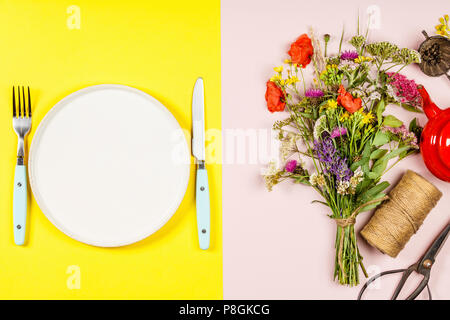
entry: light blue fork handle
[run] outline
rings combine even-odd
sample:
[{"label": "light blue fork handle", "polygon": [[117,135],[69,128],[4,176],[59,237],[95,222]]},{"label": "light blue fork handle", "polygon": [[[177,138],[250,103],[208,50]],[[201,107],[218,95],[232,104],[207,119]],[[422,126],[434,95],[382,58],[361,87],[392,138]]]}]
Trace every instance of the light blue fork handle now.
[{"label": "light blue fork handle", "polygon": [[198,168],[196,176],[196,199],[197,221],[198,235],[200,248],[204,250],[208,249],[210,244],[210,204],[209,191],[207,170],[203,168]]},{"label": "light blue fork handle", "polygon": [[13,214],[14,236],[14,240],[16,245],[23,245],[25,242],[26,227],[27,213],[27,182],[26,165],[16,165],[15,172],[14,183],[13,206]]}]

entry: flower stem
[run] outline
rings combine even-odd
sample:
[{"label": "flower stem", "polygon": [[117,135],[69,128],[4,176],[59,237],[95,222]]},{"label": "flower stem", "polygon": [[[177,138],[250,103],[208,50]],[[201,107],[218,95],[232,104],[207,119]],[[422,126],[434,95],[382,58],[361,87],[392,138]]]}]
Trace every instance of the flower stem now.
[{"label": "flower stem", "polygon": [[362,261],[362,259],[360,259],[359,262],[359,264],[365,277],[368,278],[368,275],[366,270]]}]

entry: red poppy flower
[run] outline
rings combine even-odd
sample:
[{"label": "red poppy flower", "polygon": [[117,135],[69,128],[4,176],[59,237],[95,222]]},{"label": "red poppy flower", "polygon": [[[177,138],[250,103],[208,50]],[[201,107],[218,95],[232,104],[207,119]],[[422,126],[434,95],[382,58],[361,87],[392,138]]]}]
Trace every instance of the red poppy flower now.
[{"label": "red poppy flower", "polygon": [[313,55],[314,51],[311,40],[306,34],[302,34],[293,44],[292,42],[290,49],[288,53],[291,57],[292,62],[296,64],[301,65],[304,69],[311,61],[311,56]]},{"label": "red poppy flower", "polygon": [[344,107],[349,113],[353,113],[360,109],[362,105],[362,100],[359,98],[353,98],[353,97],[350,93],[346,91],[343,85],[340,85],[339,89],[338,91],[339,95],[337,99],[337,103]]},{"label": "red poppy flower", "polygon": [[283,111],[285,107],[285,96],[283,92],[274,82],[270,81],[267,82],[267,87],[265,95],[265,97],[267,104],[268,110],[271,112]]}]

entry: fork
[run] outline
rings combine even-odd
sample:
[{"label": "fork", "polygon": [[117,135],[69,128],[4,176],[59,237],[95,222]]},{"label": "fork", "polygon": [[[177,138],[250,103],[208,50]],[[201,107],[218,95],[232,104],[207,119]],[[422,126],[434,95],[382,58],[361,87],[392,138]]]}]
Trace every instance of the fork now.
[{"label": "fork", "polygon": [[25,139],[31,128],[31,103],[30,88],[27,87],[27,100],[25,94],[25,88],[18,86],[16,91],[13,86],[12,96],[13,112],[13,128],[18,137],[17,157],[17,161],[15,169],[14,184],[13,209],[14,241],[16,245],[23,245],[25,242],[27,211],[27,179],[26,166],[24,162],[25,154]]}]

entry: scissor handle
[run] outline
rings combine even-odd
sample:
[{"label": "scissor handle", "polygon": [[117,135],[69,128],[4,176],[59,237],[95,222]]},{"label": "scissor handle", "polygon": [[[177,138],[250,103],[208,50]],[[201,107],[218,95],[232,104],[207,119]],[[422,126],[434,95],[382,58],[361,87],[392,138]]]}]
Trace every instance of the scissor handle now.
[{"label": "scissor handle", "polygon": [[361,300],[363,294],[369,285],[377,279],[385,275],[403,272],[407,271],[409,269],[398,269],[394,270],[391,270],[382,272],[372,277],[364,284],[359,293],[358,296],[357,300]]},{"label": "scissor handle", "polygon": [[[357,299],[361,300],[363,294],[369,285],[377,279],[385,275],[404,272],[403,273],[402,277],[391,298],[391,300],[396,300],[407,279],[412,273],[412,272],[416,270],[416,265],[413,265],[406,269],[400,269],[385,271],[378,274],[369,279],[364,285],[361,289]],[[431,292],[428,285],[429,277],[429,273],[424,275],[424,278],[419,285],[405,300],[414,300],[423,290],[426,286],[429,296],[429,300],[433,299],[432,298]]]},{"label": "scissor handle", "polygon": [[427,287],[429,298],[429,300],[432,300],[431,292],[428,285],[429,278],[429,274],[428,274],[424,276],[424,278],[419,285],[406,299],[407,300],[413,300],[422,292],[425,287]]}]

